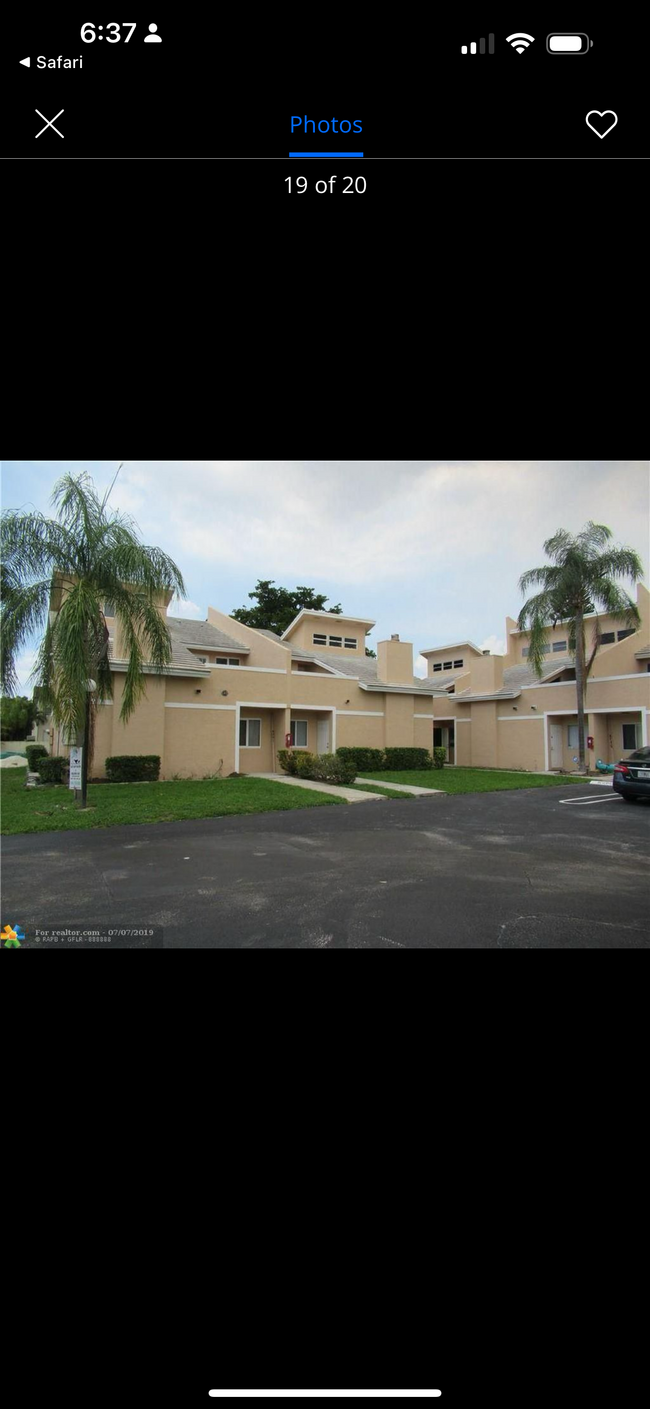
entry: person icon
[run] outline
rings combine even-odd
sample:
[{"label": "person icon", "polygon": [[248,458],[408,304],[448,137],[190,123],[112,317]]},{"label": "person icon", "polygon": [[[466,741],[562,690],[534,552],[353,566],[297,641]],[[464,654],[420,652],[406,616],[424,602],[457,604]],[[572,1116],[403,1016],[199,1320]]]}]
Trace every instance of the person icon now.
[{"label": "person icon", "polygon": [[157,24],[151,24],[148,26],[150,33],[145,37],[144,42],[146,43],[155,42],[153,43],[162,42],[161,37],[156,33],[157,29]]}]

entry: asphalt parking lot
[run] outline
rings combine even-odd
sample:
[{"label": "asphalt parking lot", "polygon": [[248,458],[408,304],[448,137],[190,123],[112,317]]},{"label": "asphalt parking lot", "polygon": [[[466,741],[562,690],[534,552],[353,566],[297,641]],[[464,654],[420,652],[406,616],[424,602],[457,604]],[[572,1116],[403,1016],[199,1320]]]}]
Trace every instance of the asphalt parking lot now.
[{"label": "asphalt parking lot", "polygon": [[160,926],[165,948],[327,948],[529,948],[648,947],[650,943],[650,804],[629,804],[605,789],[573,784],[543,789],[415,798],[372,805],[69,832],[4,837],[2,922],[19,923],[25,932],[24,949],[40,948],[30,937],[36,925]]}]

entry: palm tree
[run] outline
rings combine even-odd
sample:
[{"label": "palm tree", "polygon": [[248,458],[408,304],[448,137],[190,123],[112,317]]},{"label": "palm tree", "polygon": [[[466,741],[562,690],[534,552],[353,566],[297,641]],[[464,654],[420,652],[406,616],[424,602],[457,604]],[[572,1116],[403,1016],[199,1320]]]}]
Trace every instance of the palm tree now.
[{"label": "palm tree", "polygon": [[[561,529],[544,543],[544,551],[554,564],[525,571],[518,584],[524,595],[532,586],[539,586],[541,591],[526,601],[519,615],[518,625],[521,630],[529,630],[529,661],[540,678],[544,659],[543,648],[547,628],[562,622],[569,622],[569,650],[574,653],[575,663],[580,772],[588,772],[585,761],[585,722],[584,695],[587,681],[600,641],[598,609],[631,628],[639,628],[640,616],[636,605],[614,579],[627,576],[635,584],[643,575],[643,564],[637,553],[629,547],[608,548],[613,533],[605,526],[589,521],[580,534],[574,536]],[[593,624],[594,633],[588,660],[586,654],[584,615],[596,612]]]},{"label": "palm tree", "polygon": [[142,544],[132,518],[106,509],[112,485],[101,501],[89,474],[74,476],[66,473],[56,484],[51,501],[58,511],[57,520],[36,512],[7,511],[0,524],[2,607],[1,689],[7,695],[16,693],[16,661],[19,650],[37,630],[43,633],[33,674],[40,708],[52,711],[55,722],[84,745],[81,806],[86,806],[88,755],[92,751],[93,725],[97,699],[112,699],[113,689],[104,603],[110,600],[120,626],[127,663],[120,717],[126,723],[145,690],[144,662],[160,671],[171,659],[171,639],[160,609],[161,596],[170,588],[183,597],[187,594],[179,568],[162,550]]}]

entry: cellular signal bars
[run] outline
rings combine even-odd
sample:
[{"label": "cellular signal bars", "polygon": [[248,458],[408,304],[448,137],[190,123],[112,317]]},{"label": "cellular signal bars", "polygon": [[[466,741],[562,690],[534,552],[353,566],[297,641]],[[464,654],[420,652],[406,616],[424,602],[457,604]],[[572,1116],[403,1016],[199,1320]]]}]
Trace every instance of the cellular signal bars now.
[{"label": "cellular signal bars", "polygon": [[[488,53],[494,54],[494,34],[488,34]],[[486,51],[486,42],[484,37],[479,40],[479,53],[483,55]],[[476,42],[471,42],[469,46],[469,53],[476,54],[477,50],[477,46]],[[461,53],[465,56],[468,52],[468,46],[464,44],[461,48]]]}]

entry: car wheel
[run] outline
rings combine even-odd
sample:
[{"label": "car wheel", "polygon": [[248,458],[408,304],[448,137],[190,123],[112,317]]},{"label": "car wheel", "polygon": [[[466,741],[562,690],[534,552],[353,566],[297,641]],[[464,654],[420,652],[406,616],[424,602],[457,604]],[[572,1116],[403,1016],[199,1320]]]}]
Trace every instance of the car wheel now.
[{"label": "car wheel", "polygon": [[624,794],[620,794],[627,803],[632,803],[637,801],[636,797]]}]

